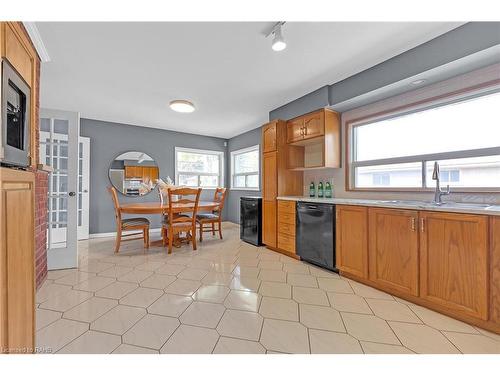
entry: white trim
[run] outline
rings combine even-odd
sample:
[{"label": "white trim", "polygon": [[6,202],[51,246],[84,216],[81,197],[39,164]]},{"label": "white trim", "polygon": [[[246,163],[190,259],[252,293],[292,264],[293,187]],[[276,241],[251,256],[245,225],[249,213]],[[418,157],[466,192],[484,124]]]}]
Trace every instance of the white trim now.
[{"label": "white trim", "polygon": [[[211,186],[189,186],[192,187],[200,187],[204,189],[210,189],[214,190],[218,187],[225,187],[224,175],[225,163],[225,152],[223,151],[206,150],[180,147],[174,147],[174,166],[175,184],[179,184],[179,174],[193,175],[200,176],[215,176],[215,175],[219,177],[219,183],[217,187]],[[185,152],[206,155],[215,155],[219,156],[219,174],[209,173],[183,172],[179,173],[177,165],[177,156],[178,152]]]},{"label": "white trim", "polygon": [[[115,237],[117,233],[118,232],[105,232],[103,233],[95,233],[89,234],[89,239],[93,239],[109,237]],[[149,230],[150,233],[159,233],[161,232],[161,228],[154,228]],[[134,233],[133,231],[128,232],[127,230],[126,234],[142,234],[142,232],[140,231]]]},{"label": "white trim", "polygon": [[50,56],[41,36],[35,22],[22,22],[42,62],[50,62],[51,60]]},{"label": "white trim", "polygon": [[[230,190],[237,190],[260,191],[260,145],[258,144],[256,145],[236,150],[230,151]],[[257,151],[258,159],[258,167],[257,171],[253,172],[249,172],[238,174],[234,173],[234,160],[235,156],[246,153],[251,152],[255,152],[253,151]],[[258,179],[258,187],[234,187],[234,179],[235,175],[240,175],[238,176],[247,175],[257,175]]]}]

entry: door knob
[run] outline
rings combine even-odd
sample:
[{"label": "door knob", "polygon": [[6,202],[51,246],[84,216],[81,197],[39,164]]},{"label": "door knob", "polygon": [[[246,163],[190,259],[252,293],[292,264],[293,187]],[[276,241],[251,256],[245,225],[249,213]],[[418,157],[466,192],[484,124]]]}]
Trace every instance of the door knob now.
[{"label": "door knob", "polygon": [[76,193],[72,191],[73,192],[69,192],[69,196],[72,197],[76,195]]}]

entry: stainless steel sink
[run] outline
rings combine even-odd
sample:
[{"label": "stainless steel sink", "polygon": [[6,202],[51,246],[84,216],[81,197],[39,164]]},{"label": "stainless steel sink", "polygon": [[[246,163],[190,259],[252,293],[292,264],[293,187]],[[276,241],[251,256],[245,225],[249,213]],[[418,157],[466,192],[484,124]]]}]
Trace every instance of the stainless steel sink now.
[{"label": "stainless steel sink", "polygon": [[449,207],[465,208],[478,209],[486,209],[492,206],[491,204],[475,203],[470,203],[452,202],[443,202],[442,206]]}]

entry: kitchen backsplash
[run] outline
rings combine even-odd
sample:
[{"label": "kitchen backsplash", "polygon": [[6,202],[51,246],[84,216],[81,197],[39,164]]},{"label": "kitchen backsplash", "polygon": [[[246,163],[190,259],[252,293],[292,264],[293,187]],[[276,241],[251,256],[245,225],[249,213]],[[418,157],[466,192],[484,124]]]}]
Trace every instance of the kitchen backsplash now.
[{"label": "kitchen backsplash", "polygon": [[[304,197],[309,195],[309,184],[313,181],[316,187],[321,180],[325,184],[328,180],[332,185],[333,197],[342,198],[375,199],[389,199],[412,200],[432,200],[434,196],[433,192],[377,192],[345,191],[345,171],[342,167],[341,169],[325,169],[304,171],[303,192]],[[443,197],[443,201],[448,201],[474,203],[482,203],[500,205],[500,193],[454,193],[451,187],[451,195]]]}]

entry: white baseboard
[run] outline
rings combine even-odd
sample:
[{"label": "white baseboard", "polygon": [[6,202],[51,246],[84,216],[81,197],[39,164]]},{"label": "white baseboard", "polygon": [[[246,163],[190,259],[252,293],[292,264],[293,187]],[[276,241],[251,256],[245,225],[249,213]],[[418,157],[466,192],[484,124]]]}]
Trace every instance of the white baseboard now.
[{"label": "white baseboard", "polygon": [[[115,237],[117,233],[115,232],[107,232],[105,233],[97,233],[89,234],[89,239],[103,238],[108,237]],[[159,233],[161,232],[161,228],[153,228],[155,229],[150,229],[150,233]],[[128,234],[132,234],[135,232],[131,231],[127,231],[126,233]],[[137,231],[136,234],[140,234],[142,233],[141,231]]]}]

